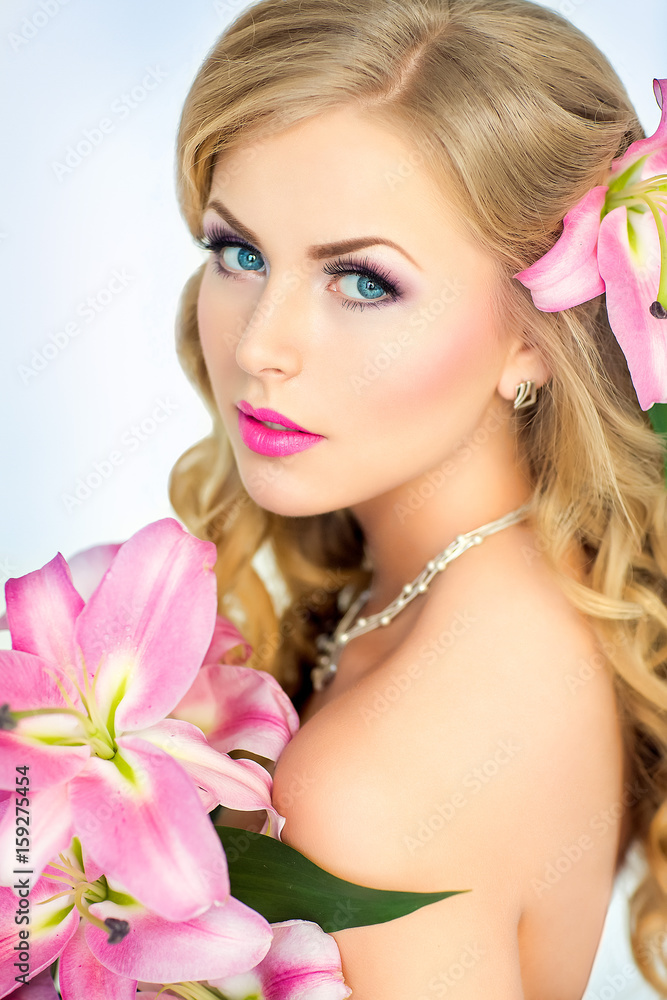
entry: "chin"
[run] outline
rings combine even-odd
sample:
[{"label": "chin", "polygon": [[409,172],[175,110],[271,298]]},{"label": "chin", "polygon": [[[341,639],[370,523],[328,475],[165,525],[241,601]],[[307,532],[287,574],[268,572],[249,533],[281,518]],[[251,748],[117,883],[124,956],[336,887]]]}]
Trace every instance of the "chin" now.
[{"label": "chin", "polygon": [[[287,517],[305,517],[312,516],[334,510],[333,506],[327,504],[323,497],[318,497],[305,484],[295,490],[281,491],[272,480],[271,470],[267,470],[265,475],[254,473],[247,480],[239,468],[242,482],[250,498],[261,508],[276,514]],[[274,473],[275,478],[279,477],[283,470],[278,467]]]}]

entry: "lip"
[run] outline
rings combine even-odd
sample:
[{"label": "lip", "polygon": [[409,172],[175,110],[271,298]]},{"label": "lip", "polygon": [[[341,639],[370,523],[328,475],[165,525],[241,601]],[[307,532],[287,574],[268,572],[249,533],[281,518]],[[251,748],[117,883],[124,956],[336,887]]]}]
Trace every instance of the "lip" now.
[{"label": "lip", "polygon": [[260,421],[268,421],[278,423],[294,430],[309,434],[311,433],[305,428],[276,411],[266,408],[261,408],[255,409],[246,400],[241,400],[237,405],[238,409],[242,412]]},{"label": "lip", "polygon": [[[312,434],[279,413],[270,409],[262,408],[256,410],[243,399],[237,405],[239,430],[243,441],[246,446],[257,453],[269,456],[283,456],[305,450],[324,439],[323,435]],[[286,425],[292,429],[283,431],[263,426],[262,419]]]}]

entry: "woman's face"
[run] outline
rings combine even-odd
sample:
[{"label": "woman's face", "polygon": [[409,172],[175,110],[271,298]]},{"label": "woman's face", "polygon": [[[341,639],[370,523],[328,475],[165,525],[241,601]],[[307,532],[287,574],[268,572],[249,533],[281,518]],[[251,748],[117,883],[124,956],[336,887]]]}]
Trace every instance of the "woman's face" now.
[{"label": "woman's face", "polygon": [[[219,411],[226,427],[244,486],[258,505],[284,515],[308,515],[351,506],[392,491],[393,496],[438,467],[484,420],[491,407],[514,396],[514,383],[532,374],[509,371],[508,353],[514,340],[493,310],[495,279],[492,261],[469,241],[411,147],[351,109],[337,109],[259,142],[234,150],[218,161],[203,222],[204,237],[216,246],[205,268],[198,303],[198,320],[203,353]],[[243,400],[253,408],[270,408],[317,437],[273,431],[238,410]]]}]

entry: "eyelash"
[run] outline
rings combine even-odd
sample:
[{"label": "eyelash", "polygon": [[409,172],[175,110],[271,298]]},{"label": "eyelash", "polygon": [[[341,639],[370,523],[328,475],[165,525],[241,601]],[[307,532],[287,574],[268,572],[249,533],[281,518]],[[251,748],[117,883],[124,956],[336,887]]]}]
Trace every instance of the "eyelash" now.
[{"label": "eyelash", "polygon": [[[386,293],[386,297],[377,302],[346,299],[342,302],[343,307],[364,309],[370,306],[378,308],[396,301],[402,297],[402,288],[383,268],[371,267],[368,256],[360,260],[345,258],[338,258],[325,264],[322,270],[327,274],[340,276],[351,275],[360,275],[374,282]],[[236,275],[223,267],[217,258],[218,254],[228,246],[240,247],[261,255],[255,247],[236,236],[230,231],[214,228],[207,234],[196,239],[199,246],[213,254],[213,262],[216,272],[225,277],[236,277]]]}]

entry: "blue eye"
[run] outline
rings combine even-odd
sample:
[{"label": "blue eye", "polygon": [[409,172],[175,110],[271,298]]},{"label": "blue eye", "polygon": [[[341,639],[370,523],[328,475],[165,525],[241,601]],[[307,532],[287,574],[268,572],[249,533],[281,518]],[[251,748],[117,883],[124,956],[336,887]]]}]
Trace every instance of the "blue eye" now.
[{"label": "blue eye", "polygon": [[[390,282],[387,274],[383,277],[374,269],[368,266],[367,258],[362,262],[338,259],[326,264],[323,269],[327,273],[341,275],[341,290],[352,297],[348,300],[344,301],[343,305],[348,308],[364,308],[368,305],[379,306],[395,301],[400,297],[400,291],[395,283]],[[359,299],[354,297],[354,291],[363,297]],[[347,280],[349,291],[345,289],[344,284]],[[377,298],[377,302],[371,301]]]},{"label": "blue eye", "polygon": [[[210,251],[213,257],[213,265],[216,271],[223,276],[235,276],[246,271],[252,271],[261,270],[264,265],[261,255],[254,247],[230,232],[213,227],[209,234],[197,239],[197,243],[204,249]],[[234,257],[235,253],[238,267],[234,267]],[[220,261],[221,256],[226,267],[222,265]]]},{"label": "blue eye", "polygon": [[[371,267],[367,257],[360,261],[339,258],[324,265],[322,270],[328,274],[341,276],[342,281],[348,281],[348,291],[342,290],[347,297],[340,304],[347,308],[358,308],[377,307],[394,302],[402,297],[401,287],[385,270]],[[213,267],[221,276],[235,278],[246,272],[263,270],[264,264],[262,256],[257,249],[231,232],[213,227],[209,234],[197,239],[197,243],[213,254]],[[355,293],[361,297],[356,299]]]},{"label": "blue eye", "polygon": [[370,298],[377,298],[385,293],[384,289],[376,282],[365,276],[348,275],[343,277],[342,282],[346,281],[348,277],[357,278],[354,283],[353,290],[359,292],[362,296]]},{"label": "blue eye", "polygon": [[[263,266],[261,255],[244,245],[231,245],[227,244],[221,252],[224,264],[233,269],[233,254],[236,253],[238,262],[241,270],[261,270]],[[228,251],[231,251],[231,260],[227,257]]]}]

